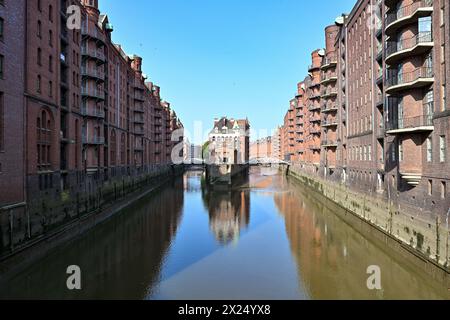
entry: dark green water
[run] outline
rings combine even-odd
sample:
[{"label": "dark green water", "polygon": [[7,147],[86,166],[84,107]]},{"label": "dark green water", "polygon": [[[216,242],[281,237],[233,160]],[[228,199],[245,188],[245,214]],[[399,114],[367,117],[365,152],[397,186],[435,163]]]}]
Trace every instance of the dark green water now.
[{"label": "dark green water", "polygon": [[[82,236],[56,249],[10,280],[0,275],[0,298],[115,299],[450,299],[448,288],[433,280],[376,241],[369,239],[339,219],[336,214],[323,206],[297,183],[281,176],[262,176],[256,168],[251,174],[248,183],[231,191],[212,191],[201,187],[201,173],[191,172],[169,184],[153,195],[139,202]],[[81,270],[81,291],[71,291],[66,288],[66,268],[71,265],[78,265]],[[367,285],[367,268],[372,265],[380,266],[382,290],[368,290]]]}]

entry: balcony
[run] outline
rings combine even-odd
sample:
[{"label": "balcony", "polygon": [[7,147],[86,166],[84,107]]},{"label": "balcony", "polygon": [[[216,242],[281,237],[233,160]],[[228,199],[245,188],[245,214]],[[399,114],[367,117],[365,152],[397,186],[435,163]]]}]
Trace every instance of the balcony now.
[{"label": "balcony", "polygon": [[310,118],[309,121],[311,123],[317,123],[321,122],[321,118],[317,116],[314,116]]},{"label": "balcony", "polygon": [[144,95],[143,94],[139,92],[135,92],[134,97],[135,100],[143,102],[145,101]]},{"label": "balcony", "polygon": [[105,41],[105,36],[96,26],[89,28],[85,25],[83,25],[81,29],[81,34],[86,37],[89,37],[93,39],[104,43]]},{"label": "balcony", "polygon": [[418,18],[428,16],[433,13],[433,0],[420,0],[414,2],[411,4],[401,7],[396,11],[388,13],[385,19],[385,33],[389,36],[394,35],[397,31],[399,29],[406,25],[410,24],[418,20]]},{"label": "balcony", "polygon": [[319,99],[321,96],[320,92],[314,92],[309,94],[309,99],[311,100],[315,99]]},{"label": "balcony", "polygon": [[336,148],[338,145],[337,141],[333,139],[326,139],[321,142],[322,147],[327,148]]},{"label": "balcony", "polygon": [[394,94],[404,90],[425,87],[433,84],[434,80],[433,67],[421,67],[409,72],[402,72],[392,76],[388,77],[386,82],[387,86],[386,93],[389,94]]},{"label": "balcony", "polygon": [[323,59],[321,67],[322,70],[327,69],[333,67],[335,67],[337,64],[337,56],[335,55],[331,55]]},{"label": "balcony", "polygon": [[324,113],[328,113],[335,112],[339,109],[338,108],[335,103],[324,103],[322,106],[321,111]]},{"label": "balcony", "polygon": [[317,128],[311,128],[309,131],[310,134],[321,134],[321,129]]},{"label": "balcony", "polygon": [[378,108],[383,107],[384,103],[384,98],[383,94],[377,94],[376,99],[376,105]]},{"label": "balcony", "polygon": [[314,105],[310,105],[308,108],[309,111],[314,111],[319,110],[321,109],[320,105],[316,104],[312,104]]},{"label": "balcony", "polygon": [[105,62],[106,60],[105,56],[103,52],[97,49],[89,49],[85,47],[81,47],[81,54],[88,57],[92,58],[101,62]]},{"label": "balcony", "polygon": [[105,143],[105,139],[104,137],[94,136],[88,137],[84,132],[82,135],[82,143],[88,145],[104,145]]},{"label": "balcony", "polygon": [[432,36],[432,32],[421,32],[410,38],[404,39],[398,42],[396,41],[388,41],[386,49],[386,63],[391,65],[400,61],[406,57],[419,55],[428,52],[432,49],[434,45]]},{"label": "balcony", "polygon": [[93,68],[89,68],[85,66],[82,66],[81,69],[81,75],[84,77],[88,77],[103,81],[104,81],[105,77],[105,75],[104,71],[97,69]]},{"label": "balcony", "polygon": [[103,119],[105,118],[105,113],[103,110],[97,109],[91,109],[87,107],[87,106],[83,104],[80,110],[82,115],[88,117],[98,118]]},{"label": "balcony", "polygon": [[138,90],[145,90],[145,86],[143,82],[139,79],[136,79],[135,77],[134,82],[134,88]]},{"label": "balcony", "polygon": [[135,115],[134,119],[134,123],[137,124],[142,124],[146,123],[144,121],[144,117],[140,117],[139,115]]},{"label": "balcony", "polygon": [[309,72],[320,69],[320,67],[321,66],[312,64],[308,66],[308,71],[311,71]]},{"label": "balcony", "polygon": [[105,98],[105,94],[103,90],[96,89],[84,87],[83,88],[82,86],[81,91],[82,96],[90,98],[94,98],[100,100],[104,100]]},{"label": "balcony", "polygon": [[322,85],[326,85],[332,82],[336,82],[338,78],[337,79],[337,74],[334,72],[330,72],[332,73],[325,73],[322,75],[322,79],[321,83]]},{"label": "balcony", "polygon": [[318,81],[314,81],[310,83],[308,87],[309,88],[313,88],[319,86],[320,86],[321,83]]},{"label": "balcony", "polygon": [[400,172],[401,178],[406,181],[407,184],[413,186],[418,186],[422,178],[422,174],[420,173],[412,173]]},{"label": "balcony", "polygon": [[141,126],[137,126],[139,127],[135,127],[134,134],[137,135],[144,135],[144,128]]},{"label": "balcony", "polygon": [[135,145],[134,148],[134,150],[140,152],[144,150],[143,146],[141,145]]},{"label": "balcony", "polygon": [[337,120],[333,119],[334,120],[326,120],[322,122],[321,126],[324,127],[334,127],[338,125]]},{"label": "balcony", "polygon": [[310,145],[309,148],[311,151],[319,151],[321,150],[321,146],[317,145]]},{"label": "balcony", "polygon": [[325,99],[337,96],[337,89],[333,88],[333,89],[324,90],[321,97],[324,99]]},{"label": "balcony", "polygon": [[401,134],[429,132],[434,131],[433,120],[433,115],[419,115],[421,116],[408,117],[404,117],[399,119],[395,119],[391,121],[386,124],[386,133],[389,135],[396,135]]},{"label": "balcony", "polygon": [[376,57],[377,61],[378,61],[382,60],[383,54],[383,47],[382,43],[378,43],[377,46],[377,53]]}]

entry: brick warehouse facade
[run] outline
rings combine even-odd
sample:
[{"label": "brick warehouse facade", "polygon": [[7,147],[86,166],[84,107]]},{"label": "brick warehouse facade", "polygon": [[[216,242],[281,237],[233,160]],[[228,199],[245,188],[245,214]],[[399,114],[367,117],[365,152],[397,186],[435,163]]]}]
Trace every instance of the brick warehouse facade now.
[{"label": "brick warehouse facade", "polygon": [[[172,133],[182,131],[183,126],[168,102],[161,100],[159,87],[148,81],[142,70],[142,57],[127,56],[121,47],[111,40],[113,28],[106,16],[99,13],[97,0],[40,0],[34,1],[16,0],[0,2],[0,15],[2,23],[0,47],[0,224],[1,254],[86,213],[96,210],[112,199],[116,199],[144,185],[157,176],[170,174],[174,147],[183,140],[182,133],[172,142]],[[67,21],[70,17],[65,11],[71,4],[81,8],[81,29],[68,30]]]},{"label": "brick warehouse facade", "polygon": [[358,0],[351,13],[337,18],[335,23],[325,29],[325,49],[312,52],[312,63],[309,67],[309,75],[298,85],[296,97],[299,118],[304,118],[294,147],[289,146],[290,111],[293,107],[291,102],[282,130],[288,134],[282,136],[283,153],[282,157],[303,171],[379,198],[388,199],[392,205],[400,210],[420,211],[423,219],[429,221],[438,219],[444,223],[450,204],[450,164],[449,160],[450,128],[450,108],[448,104],[450,63],[449,34],[449,1],[439,0]]}]

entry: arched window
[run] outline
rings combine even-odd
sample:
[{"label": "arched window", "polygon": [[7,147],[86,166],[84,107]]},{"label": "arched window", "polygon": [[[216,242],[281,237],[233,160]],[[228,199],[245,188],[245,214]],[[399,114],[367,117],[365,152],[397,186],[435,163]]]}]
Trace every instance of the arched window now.
[{"label": "arched window", "polygon": [[36,121],[37,131],[37,163],[38,171],[44,171],[51,170],[52,159],[51,156],[51,149],[53,129],[53,124],[51,116],[48,111],[43,109],[39,114]]}]

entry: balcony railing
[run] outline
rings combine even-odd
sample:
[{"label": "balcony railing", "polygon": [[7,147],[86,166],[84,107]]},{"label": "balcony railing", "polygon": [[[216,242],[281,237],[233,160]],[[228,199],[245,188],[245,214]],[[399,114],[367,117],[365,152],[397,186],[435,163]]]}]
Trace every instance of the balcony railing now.
[{"label": "balcony railing", "polygon": [[319,151],[321,150],[321,146],[317,145],[310,145],[309,148],[311,151]]},{"label": "balcony railing", "polygon": [[95,109],[91,109],[86,106],[87,105],[81,105],[81,109],[80,110],[82,115],[85,116],[101,118],[105,118],[105,113],[103,110]]},{"label": "balcony railing", "polygon": [[81,47],[81,54],[87,56],[103,61],[106,61],[105,56],[103,52],[99,50],[95,49],[89,49],[85,47]]},{"label": "balcony railing", "polygon": [[406,85],[406,84],[414,82],[421,79],[426,79],[433,78],[434,76],[432,67],[421,67],[409,72],[403,72],[396,74],[389,76],[386,80],[386,83],[388,87],[390,87],[400,85]]},{"label": "balcony railing", "polygon": [[327,120],[322,121],[322,127],[327,127],[336,126],[338,125],[337,120],[333,119],[334,120],[330,120],[326,119]]},{"label": "balcony railing", "polygon": [[135,91],[134,98],[136,100],[141,101],[145,101],[144,95],[142,93],[136,92]]},{"label": "balcony railing", "polygon": [[338,144],[336,140],[334,139],[326,139],[321,141],[321,145],[324,147],[337,147]]},{"label": "balcony railing", "polygon": [[387,14],[385,21],[386,26],[388,27],[396,21],[407,17],[413,16],[419,9],[424,8],[432,7],[433,5],[433,0],[419,0],[407,5],[401,7],[396,11]]},{"label": "balcony railing", "polygon": [[323,83],[335,81],[337,80],[337,73],[335,72],[324,72],[322,75],[322,79],[321,83]]},{"label": "balcony railing", "polygon": [[134,122],[138,124],[144,124],[144,118],[142,117],[135,116],[134,118]]},{"label": "balcony railing", "polygon": [[98,145],[102,145],[105,143],[105,139],[104,137],[94,136],[87,136],[84,132],[82,135],[82,143],[85,144]]},{"label": "balcony railing", "polygon": [[91,68],[85,67],[87,66],[82,66],[81,68],[81,72],[82,76],[86,76],[96,78],[104,81],[105,75],[104,71],[97,69]]},{"label": "balcony railing", "polygon": [[326,113],[327,112],[331,112],[336,111],[338,110],[337,106],[333,103],[326,103],[328,104],[323,104],[322,107],[322,112]]},{"label": "balcony railing", "polygon": [[309,85],[308,87],[311,88],[315,87],[320,85],[320,82],[318,81],[312,81]]},{"label": "balcony railing", "polygon": [[105,37],[103,33],[96,27],[89,28],[85,25],[83,25],[81,29],[82,36],[83,35],[88,36],[95,39],[99,40],[103,42],[105,41]]},{"label": "balcony railing", "polygon": [[403,50],[406,50],[411,49],[420,44],[433,42],[432,32],[420,32],[412,37],[400,40],[401,41],[388,41],[386,47],[386,55],[389,60],[389,56]]},{"label": "balcony railing", "polygon": [[326,98],[332,96],[337,95],[337,89],[333,88],[333,89],[324,90],[322,93],[322,98]]},{"label": "balcony railing", "polygon": [[308,97],[310,98],[308,99],[316,99],[321,97],[321,96],[320,92],[313,92],[311,93],[310,93]]},{"label": "balcony railing", "polygon": [[312,70],[320,68],[321,67],[314,64],[312,64],[308,66],[308,71],[312,71]]},{"label": "balcony railing", "polygon": [[96,89],[84,87],[82,87],[81,90],[82,95],[99,99],[103,99],[105,98],[105,94],[103,90]]},{"label": "balcony railing", "polygon": [[409,131],[414,129],[421,128],[427,129],[433,127],[433,114],[423,115],[411,117],[405,117],[397,119],[391,119],[391,121],[387,122],[386,127],[387,133],[393,134],[392,131],[403,130]]},{"label": "balcony railing", "polygon": [[330,67],[337,64],[337,55],[336,57],[335,53],[324,58],[322,62],[321,67],[324,68]]},{"label": "balcony railing", "polygon": [[316,104],[313,104],[309,106],[308,109],[310,111],[320,110],[321,106],[320,108],[320,105]]}]

